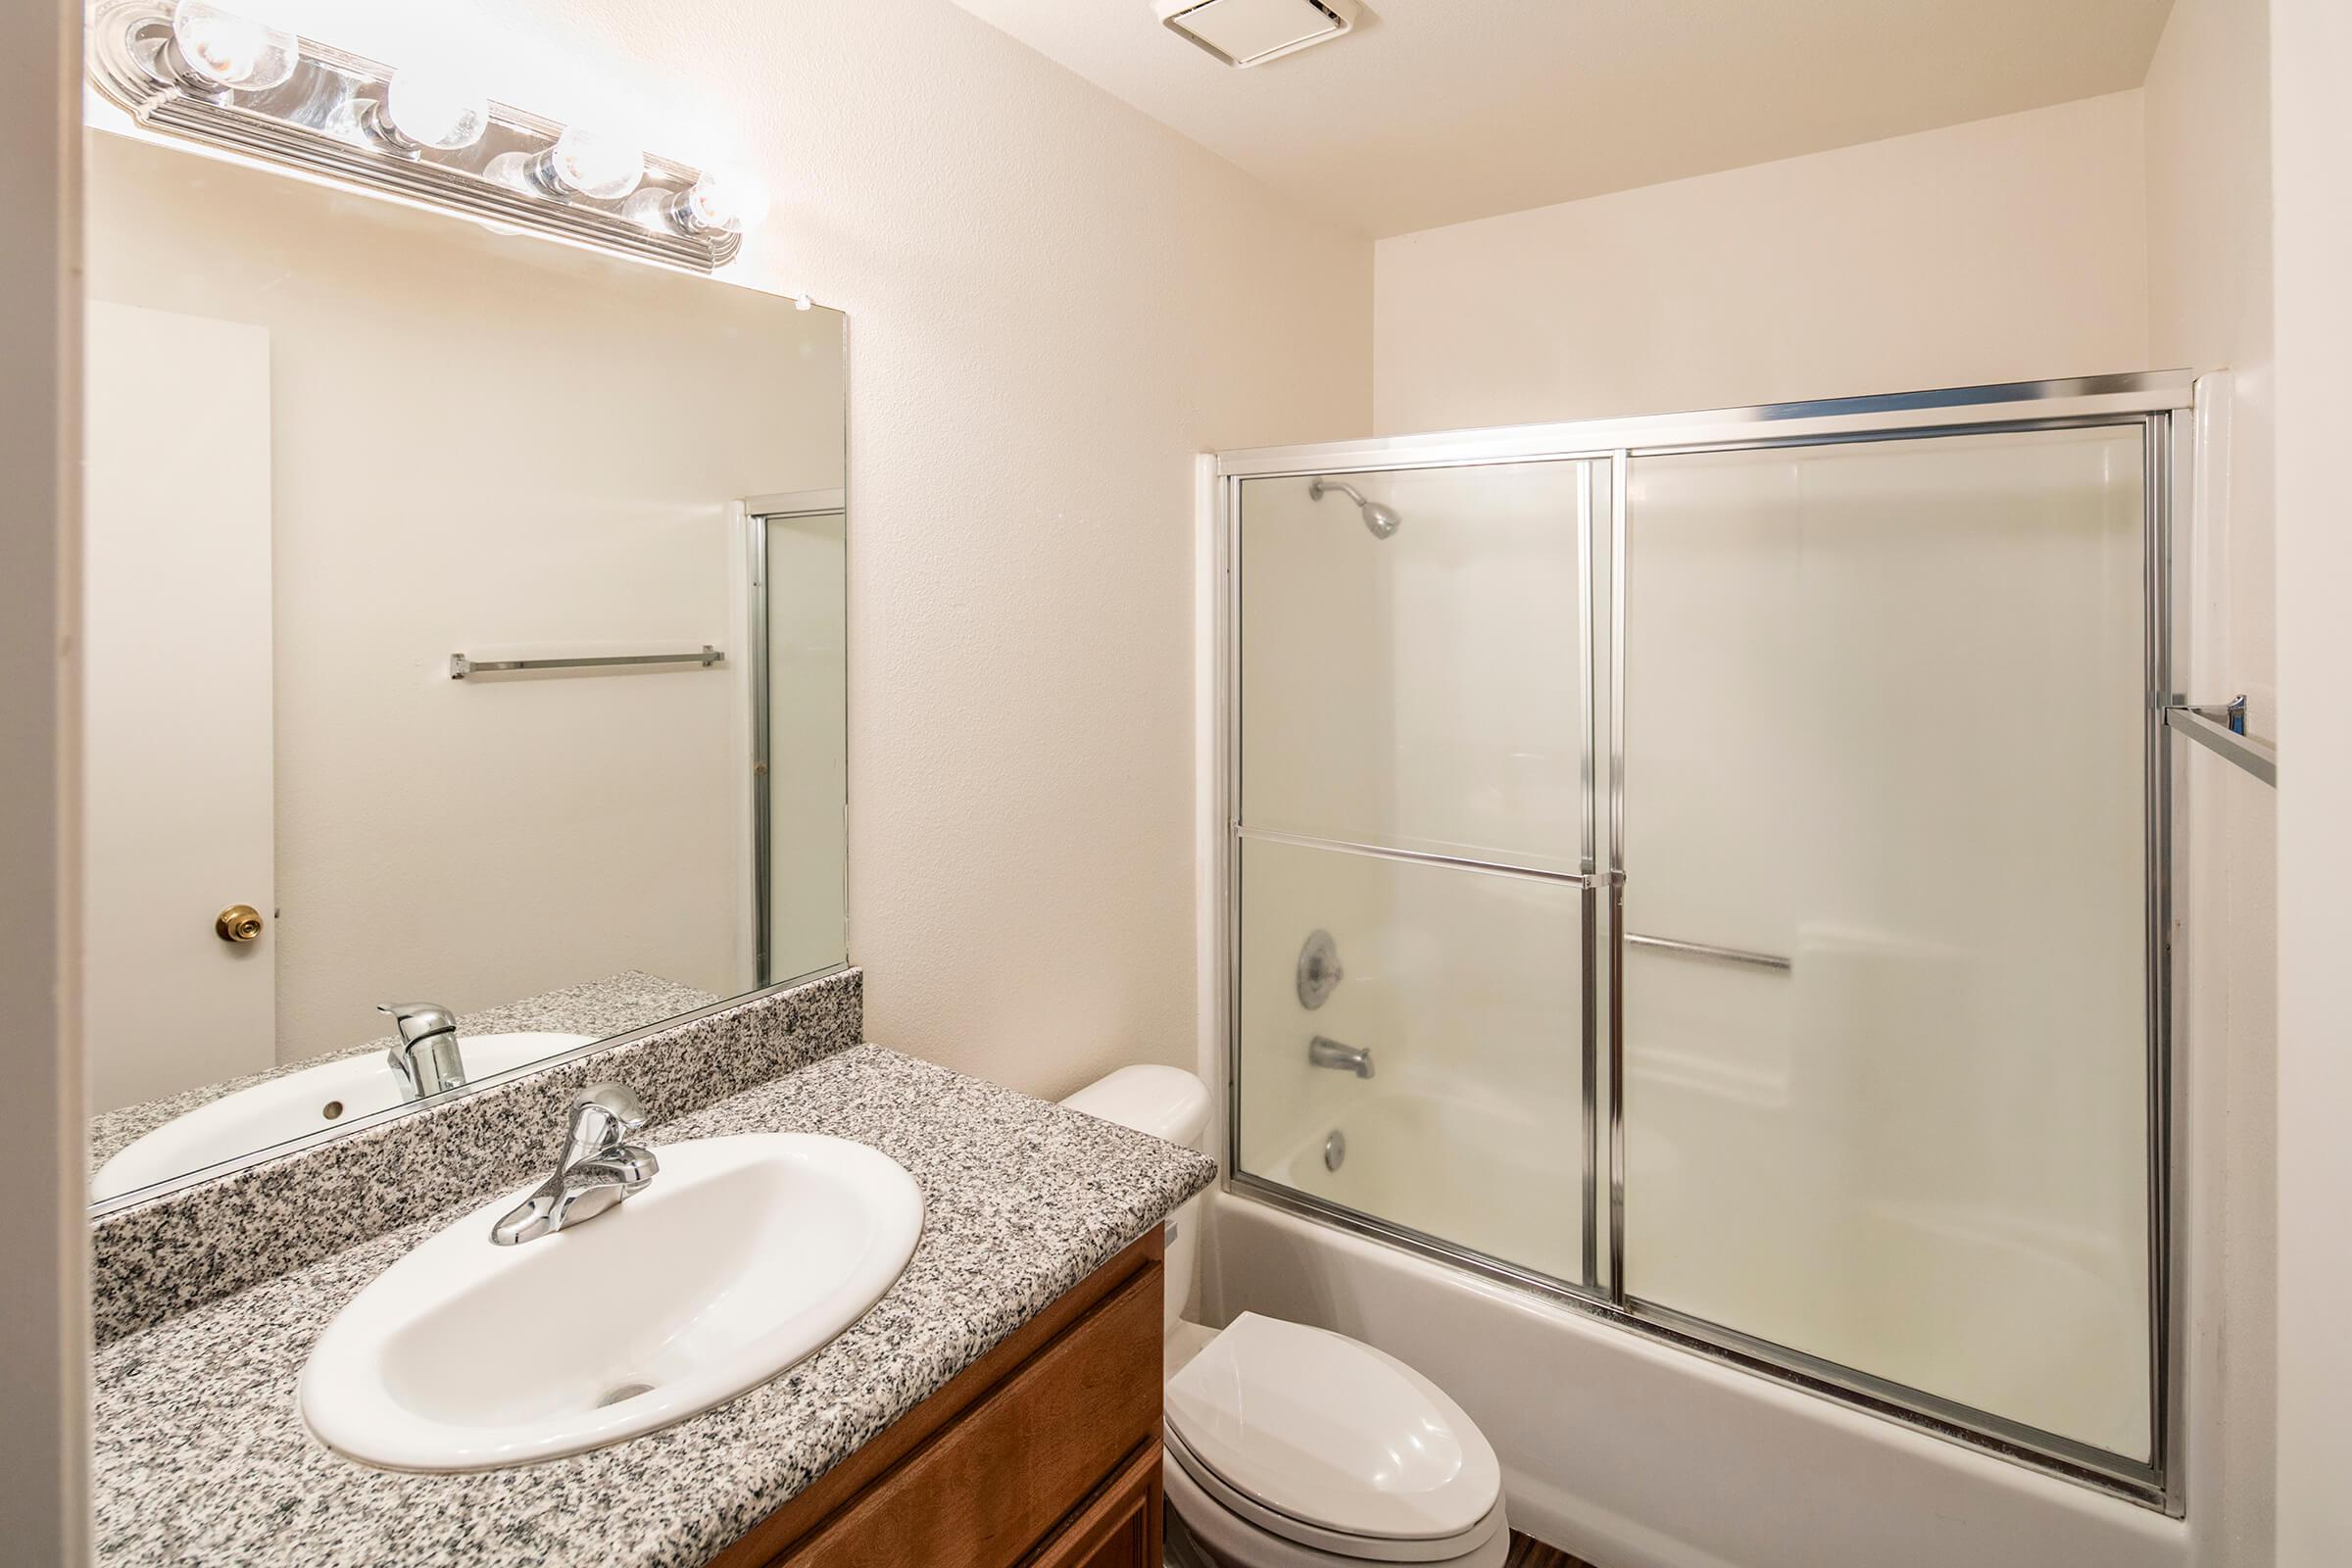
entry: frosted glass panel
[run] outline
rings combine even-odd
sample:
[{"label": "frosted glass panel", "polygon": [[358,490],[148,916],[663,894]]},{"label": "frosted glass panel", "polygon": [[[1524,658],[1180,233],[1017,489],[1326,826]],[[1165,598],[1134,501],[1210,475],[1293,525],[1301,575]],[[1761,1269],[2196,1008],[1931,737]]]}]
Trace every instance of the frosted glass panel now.
[{"label": "frosted glass panel", "polygon": [[[1245,841],[1241,880],[1242,1170],[1563,1280],[1583,1278],[1582,890],[1574,885],[1433,866],[1276,843]],[[1343,977],[1317,1007],[1302,1004],[1298,976],[1301,947],[1317,930],[1329,934]],[[1316,1037],[1371,1053],[1372,1078],[1312,1064],[1309,1050]]]},{"label": "frosted glass panel", "polygon": [[1579,522],[1588,502],[1590,466],[1579,461],[1347,475],[1343,482],[1396,522],[1380,538],[1356,500],[1328,485],[1318,501],[1307,478],[1250,479],[1241,486],[1243,816],[1253,827],[1576,871],[1581,863],[1583,712],[1579,684],[1582,604]]},{"label": "frosted glass panel", "polygon": [[2133,426],[1637,459],[1630,470],[1626,532],[1625,917],[1628,934],[1735,948],[1788,966],[1735,965],[1638,943],[1625,950],[1626,1287],[1637,1298],[2132,1458],[2150,1455],[2143,760],[2142,436]]}]

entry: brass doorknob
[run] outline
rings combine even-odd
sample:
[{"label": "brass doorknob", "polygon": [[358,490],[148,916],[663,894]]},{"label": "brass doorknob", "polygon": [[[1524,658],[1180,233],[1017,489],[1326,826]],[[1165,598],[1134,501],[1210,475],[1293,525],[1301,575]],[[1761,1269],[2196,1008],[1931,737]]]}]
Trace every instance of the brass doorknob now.
[{"label": "brass doorknob", "polygon": [[264,919],[258,910],[248,905],[238,904],[229,906],[220,911],[216,921],[216,931],[220,940],[232,944],[245,944],[257,940],[263,931]]}]

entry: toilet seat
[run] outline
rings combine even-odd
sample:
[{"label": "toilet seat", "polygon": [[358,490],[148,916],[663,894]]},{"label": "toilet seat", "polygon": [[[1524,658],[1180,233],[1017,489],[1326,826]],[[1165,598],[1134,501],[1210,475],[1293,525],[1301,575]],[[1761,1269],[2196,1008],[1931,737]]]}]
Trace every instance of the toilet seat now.
[{"label": "toilet seat", "polygon": [[1474,1423],[1433,1383],[1376,1348],[1328,1331],[1245,1313],[1188,1363],[1167,1385],[1165,1434],[1168,1483],[1181,1500],[1188,1491],[1219,1516],[1306,1549],[1305,1561],[1461,1563],[1503,1537],[1499,1464]]}]

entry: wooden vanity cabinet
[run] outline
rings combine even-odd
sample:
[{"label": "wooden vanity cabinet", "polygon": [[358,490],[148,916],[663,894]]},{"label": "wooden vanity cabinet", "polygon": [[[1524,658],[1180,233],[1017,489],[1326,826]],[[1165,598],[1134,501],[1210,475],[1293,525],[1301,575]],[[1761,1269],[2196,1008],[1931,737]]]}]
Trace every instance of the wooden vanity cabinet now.
[{"label": "wooden vanity cabinet", "polygon": [[990,1352],[721,1553],[712,1568],[1157,1568],[1161,1561],[1162,1233],[1156,1228],[1039,1313]]}]

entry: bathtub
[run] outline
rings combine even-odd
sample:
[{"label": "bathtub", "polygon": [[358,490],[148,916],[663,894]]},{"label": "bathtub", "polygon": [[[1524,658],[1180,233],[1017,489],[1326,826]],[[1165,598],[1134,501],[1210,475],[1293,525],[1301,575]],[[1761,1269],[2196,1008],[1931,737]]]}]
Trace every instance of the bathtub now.
[{"label": "bathtub", "polygon": [[[1524,1107],[1464,1086],[1401,1076],[1373,1079],[1366,1095],[1301,1136],[1274,1178],[1300,1192],[1562,1279],[1582,1276],[1582,1126],[1564,1131]],[[1345,1155],[1334,1170],[1327,1162],[1327,1143],[1334,1134],[1344,1141]]]},{"label": "bathtub", "polygon": [[[1440,1383],[1476,1421],[1498,1453],[1513,1526],[1607,1568],[2184,1568],[2193,1560],[2184,1522],[1639,1333],[1551,1298],[1295,1213],[1229,1186],[1209,1195],[1201,1315],[1216,1325],[1248,1309],[1333,1328],[1392,1352]],[[1523,1181],[1529,1145],[1510,1135],[1464,1143],[1481,1152],[1412,1191],[1353,1151],[1478,1111],[1474,1102],[1423,1102],[1396,1094],[1371,1098],[1340,1120],[1352,1152],[1337,1173],[1322,1169],[1320,1136],[1301,1146],[1286,1168],[1302,1190],[1343,1202],[1384,1204],[1401,1222],[1418,1213],[1440,1234],[1462,1231],[1462,1201],[1483,1181]],[[1559,1234],[1576,1241],[1572,1210]]]}]

